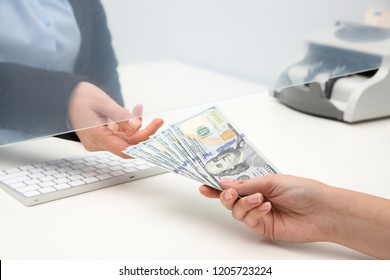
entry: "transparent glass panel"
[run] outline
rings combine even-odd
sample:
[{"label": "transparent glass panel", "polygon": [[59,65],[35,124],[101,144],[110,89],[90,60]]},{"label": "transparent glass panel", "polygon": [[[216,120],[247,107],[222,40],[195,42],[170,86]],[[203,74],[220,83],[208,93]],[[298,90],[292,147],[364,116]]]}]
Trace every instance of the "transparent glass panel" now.
[{"label": "transparent glass panel", "polygon": [[[390,49],[389,0],[346,0],[342,1],[330,0],[263,1],[255,0],[108,0],[96,1],[10,1],[0,1],[0,145],[36,138],[56,135],[140,116],[150,116],[171,110],[233,98],[264,91],[271,91],[277,97],[289,95],[281,90],[296,85],[303,85],[311,89],[311,82],[318,81],[314,89],[324,95],[330,95],[336,78],[358,73],[367,80],[377,74],[377,69],[387,67]],[[142,104],[143,110],[133,108],[137,104]],[[122,111],[120,106],[127,108],[130,112]]]}]

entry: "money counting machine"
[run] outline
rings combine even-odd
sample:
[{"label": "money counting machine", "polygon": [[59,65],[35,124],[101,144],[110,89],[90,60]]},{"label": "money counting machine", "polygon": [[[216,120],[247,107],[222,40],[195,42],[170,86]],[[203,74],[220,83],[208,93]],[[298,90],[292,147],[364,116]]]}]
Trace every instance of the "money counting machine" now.
[{"label": "money counting machine", "polygon": [[271,92],[271,94],[284,104],[296,110],[310,114],[342,121],[350,123],[390,116],[390,29],[352,23],[338,22],[334,27],[323,30],[314,34],[307,39],[302,57],[294,64],[286,68],[279,77],[277,86],[284,86]]}]

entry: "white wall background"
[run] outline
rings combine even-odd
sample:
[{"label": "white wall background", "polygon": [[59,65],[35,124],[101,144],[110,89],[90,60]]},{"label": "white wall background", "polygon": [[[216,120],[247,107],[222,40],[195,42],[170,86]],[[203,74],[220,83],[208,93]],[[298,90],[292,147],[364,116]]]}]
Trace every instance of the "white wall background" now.
[{"label": "white wall background", "polygon": [[101,0],[106,10],[114,44],[120,63],[124,64],[169,59],[173,59],[241,78],[270,85],[276,78],[278,74],[303,49],[303,40],[307,35],[324,27],[332,26],[336,20],[362,22],[366,10],[371,7],[390,7],[389,0],[297,0],[291,1],[281,0],[126,0]]}]

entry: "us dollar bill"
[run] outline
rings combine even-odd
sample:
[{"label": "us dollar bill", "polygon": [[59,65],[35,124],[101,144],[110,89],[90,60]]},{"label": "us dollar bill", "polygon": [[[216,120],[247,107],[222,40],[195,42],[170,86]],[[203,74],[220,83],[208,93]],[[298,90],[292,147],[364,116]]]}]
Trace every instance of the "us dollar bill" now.
[{"label": "us dollar bill", "polygon": [[247,179],[273,173],[277,173],[276,169],[246,138],[244,134],[239,132],[232,124],[216,107],[212,107],[198,114],[171,126],[173,132],[185,148],[192,152],[197,162],[213,181],[218,182],[221,178],[226,177],[236,179]]}]

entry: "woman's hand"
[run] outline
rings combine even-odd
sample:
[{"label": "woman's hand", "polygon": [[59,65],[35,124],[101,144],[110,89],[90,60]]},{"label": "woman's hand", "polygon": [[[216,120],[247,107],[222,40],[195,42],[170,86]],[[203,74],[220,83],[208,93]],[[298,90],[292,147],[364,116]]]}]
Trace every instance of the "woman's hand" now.
[{"label": "woman's hand", "polygon": [[69,119],[72,126],[75,130],[81,142],[88,151],[101,151],[99,150],[109,151],[123,158],[128,158],[130,157],[121,152],[130,145],[134,145],[146,140],[158,130],[163,124],[163,120],[159,119],[155,119],[147,126],[141,130],[142,122],[142,105],[136,105],[132,112],[129,111],[118,104],[103,91],[91,83],[81,82],[76,87],[72,93],[69,105]]},{"label": "woman's hand", "polygon": [[346,189],[333,187],[314,180],[279,174],[273,174],[247,180],[221,180],[220,184],[225,191],[221,192],[206,186],[200,186],[200,192],[207,197],[214,198],[219,197],[223,205],[232,212],[233,217],[242,222],[249,228],[256,233],[274,240],[302,243],[306,242],[325,241],[337,243],[355,250],[377,258],[390,259],[390,199],[383,198]]},{"label": "woman's hand", "polygon": [[[256,233],[274,240],[280,240],[292,242],[303,242],[322,241],[327,239],[327,213],[323,208],[323,199],[326,195],[327,186],[317,181],[296,177],[284,175],[267,175],[267,176],[255,178],[247,180],[222,180],[220,183],[224,191],[220,193],[205,186],[201,186],[200,190],[202,194],[208,197],[219,197],[222,203],[227,209],[231,211],[234,218],[242,222],[249,228]],[[244,197],[238,199],[239,195]]]}]

